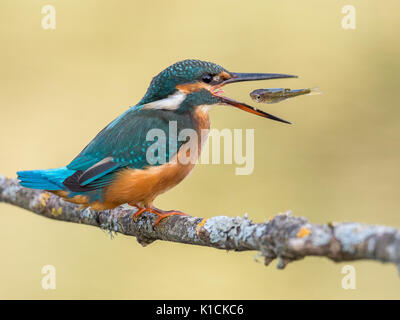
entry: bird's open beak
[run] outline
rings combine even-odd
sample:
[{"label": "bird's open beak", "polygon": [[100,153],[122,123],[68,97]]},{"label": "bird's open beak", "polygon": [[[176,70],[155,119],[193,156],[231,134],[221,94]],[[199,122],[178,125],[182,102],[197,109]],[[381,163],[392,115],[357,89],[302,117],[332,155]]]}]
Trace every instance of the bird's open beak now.
[{"label": "bird's open beak", "polygon": [[222,104],[227,104],[235,107],[250,113],[273,120],[291,124],[291,122],[285,120],[260,110],[254,107],[248,105],[220,95],[223,91],[218,89],[227,84],[238,82],[248,81],[263,80],[273,79],[290,78],[295,78],[298,76],[292,75],[283,74],[267,73],[230,73],[230,78],[218,84],[213,87],[213,94],[217,96]]}]

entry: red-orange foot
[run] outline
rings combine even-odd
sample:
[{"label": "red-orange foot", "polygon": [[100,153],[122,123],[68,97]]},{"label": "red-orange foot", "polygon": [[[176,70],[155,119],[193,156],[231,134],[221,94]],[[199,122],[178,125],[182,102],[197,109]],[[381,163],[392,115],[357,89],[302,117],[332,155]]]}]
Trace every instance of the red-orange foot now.
[{"label": "red-orange foot", "polygon": [[141,208],[135,204],[131,206],[135,206],[138,210],[135,214],[133,218],[136,220],[140,215],[146,211],[154,214],[158,215],[158,217],[154,225],[155,228],[160,222],[162,220],[168,217],[168,216],[177,215],[187,216],[188,215],[184,213],[179,211],[174,210],[166,211],[154,207],[150,208]]},{"label": "red-orange foot", "polygon": [[166,211],[156,208],[152,207],[154,208],[149,209],[149,212],[151,212],[157,215],[158,215],[158,217],[154,225],[155,228],[159,223],[162,220],[168,217],[169,216],[175,215],[188,216],[188,215],[182,212],[174,210]]},{"label": "red-orange foot", "polygon": [[137,208],[137,212],[134,214],[133,219],[136,221],[139,216],[147,210],[147,208],[142,208],[135,204],[128,203],[129,205]]}]

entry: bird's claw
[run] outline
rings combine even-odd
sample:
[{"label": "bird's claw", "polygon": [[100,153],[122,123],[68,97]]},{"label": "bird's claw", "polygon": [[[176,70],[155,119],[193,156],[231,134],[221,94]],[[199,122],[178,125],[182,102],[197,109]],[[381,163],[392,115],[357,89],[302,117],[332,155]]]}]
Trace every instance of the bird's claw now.
[{"label": "bird's claw", "polygon": [[168,216],[177,215],[187,216],[187,214],[183,213],[184,212],[174,210],[166,211],[154,207],[150,208],[141,208],[136,205],[132,205],[137,208],[136,212],[133,216],[134,221],[136,222],[140,215],[146,211],[150,213],[156,214],[158,217],[154,224],[155,228],[161,221],[162,220],[168,217]]}]

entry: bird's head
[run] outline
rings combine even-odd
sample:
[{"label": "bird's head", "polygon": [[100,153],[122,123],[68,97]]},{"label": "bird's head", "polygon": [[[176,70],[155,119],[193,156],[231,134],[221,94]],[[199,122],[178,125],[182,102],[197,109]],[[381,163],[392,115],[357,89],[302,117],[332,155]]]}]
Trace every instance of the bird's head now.
[{"label": "bird's head", "polygon": [[176,112],[190,112],[200,106],[220,104],[223,105],[229,105],[260,116],[274,120],[289,123],[289,122],[257,109],[244,103],[239,102],[221,95],[224,91],[220,88],[227,84],[236,82],[297,77],[292,75],[269,73],[240,73],[230,72],[216,64],[199,60],[183,60],[170,66],[154,77],[145,95],[139,103],[148,109],[167,109]]}]

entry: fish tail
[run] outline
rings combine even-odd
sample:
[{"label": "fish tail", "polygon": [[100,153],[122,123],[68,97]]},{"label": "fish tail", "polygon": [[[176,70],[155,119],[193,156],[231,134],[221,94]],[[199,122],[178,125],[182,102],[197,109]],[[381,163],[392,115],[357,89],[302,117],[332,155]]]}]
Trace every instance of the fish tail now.
[{"label": "fish tail", "polygon": [[317,95],[322,94],[322,92],[319,87],[316,87],[308,89],[310,90],[310,93],[306,94],[309,95]]}]

